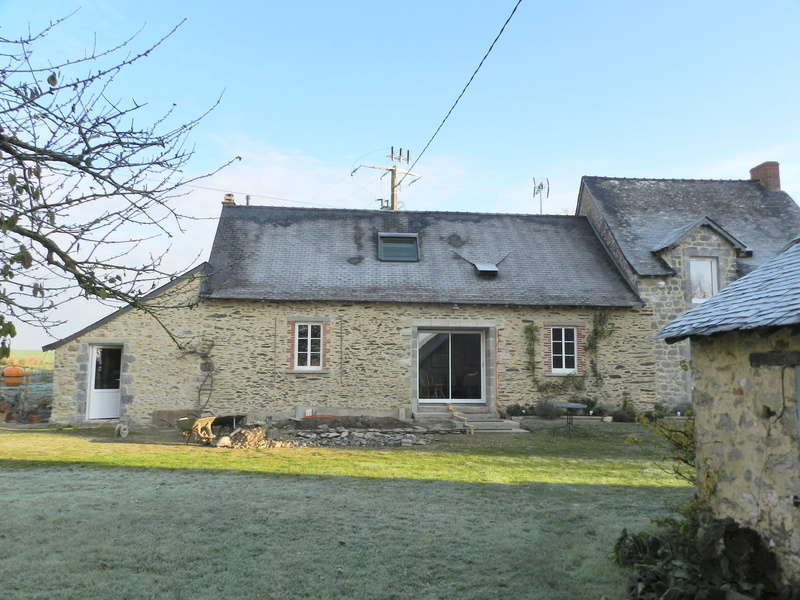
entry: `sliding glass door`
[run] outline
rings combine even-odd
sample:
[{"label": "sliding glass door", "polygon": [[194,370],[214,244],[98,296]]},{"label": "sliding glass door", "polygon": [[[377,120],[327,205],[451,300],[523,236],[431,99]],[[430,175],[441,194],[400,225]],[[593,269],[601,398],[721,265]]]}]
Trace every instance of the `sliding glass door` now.
[{"label": "sliding glass door", "polygon": [[464,403],[484,401],[484,370],[483,366],[484,346],[483,332],[434,331],[418,331],[418,390],[420,402],[455,402]]}]

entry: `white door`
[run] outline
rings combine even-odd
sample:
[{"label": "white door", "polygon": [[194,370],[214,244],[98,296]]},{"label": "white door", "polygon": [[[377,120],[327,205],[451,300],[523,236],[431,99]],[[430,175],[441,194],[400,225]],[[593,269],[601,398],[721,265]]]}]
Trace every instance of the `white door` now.
[{"label": "white door", "polygon": [[121,414],[120,378],[121,369],[122,347],[118,346],[92,346],[94,357],[90,382],[87,412],[87,419],[110,419],[119,418]]}]

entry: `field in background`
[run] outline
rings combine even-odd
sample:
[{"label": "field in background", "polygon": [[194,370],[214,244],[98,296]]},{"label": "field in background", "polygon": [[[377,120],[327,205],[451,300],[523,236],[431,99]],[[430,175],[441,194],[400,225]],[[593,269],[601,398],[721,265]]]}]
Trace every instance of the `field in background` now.
[{"label": "field in background", "polygon": [[[0,377],[0,405],[4,411],[0,416],[0,422],[4,422],[13,415],[13,420],[27,422],[28,415],[35,414],[42,419],[48,418],[53,395],[54,357],[53,352],[45,352],[34,350],[16,350],[12,349],[11,356],[0,360],[0,367],[8,365],[18,365],[26,368],[30,377],[26,376],[24,384],[10,384],[5,378]],[[46,412],[39,412],[41,408]]]},{"label": "field in background", "polygon": [[0,364],[4,365],[15,364],[22,366],[27,366],[35,368],[52,370],[54,363],[54,353],[51,351],[46,353],[38,350],[14,350],[12,347],[11,356],[6,358],[0,359]]}]

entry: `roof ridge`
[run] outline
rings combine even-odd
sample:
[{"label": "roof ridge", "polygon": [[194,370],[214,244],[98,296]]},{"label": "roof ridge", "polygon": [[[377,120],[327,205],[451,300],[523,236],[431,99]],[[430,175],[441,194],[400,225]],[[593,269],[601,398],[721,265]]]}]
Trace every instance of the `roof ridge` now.
[{"label": "roof ridge", "polygon": [[685,178],[655,178],[633,177],[596,176],[585,175],[582,179],[597,179],[612,180],[635,181],[654,181],[677,182],[715,182],[727,183],[731,182],[748,183],[758,183],[758,181],[747,179],[707,179]]},{"label": "roof ridge", "polygon": [[545,214],[523,213],[480,212],[470,211],[448,211],[426,210],[397,210],[345,208],[305,207],[270,205],[254,205],[227,205],[225,209],[276,209],[309,212],[341,212],[381,214],[414,214],[437,215],[454,215],[471,216],[475,215],[484,216],[517,217],[523,217],[574,218],[578,217],[585,218],[584,215]]}]

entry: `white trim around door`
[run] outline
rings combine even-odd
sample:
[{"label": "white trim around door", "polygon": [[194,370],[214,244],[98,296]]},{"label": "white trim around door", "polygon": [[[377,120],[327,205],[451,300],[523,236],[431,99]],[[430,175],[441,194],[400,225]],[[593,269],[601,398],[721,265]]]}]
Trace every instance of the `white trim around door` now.
[{"label": "white trim around door", "polygon": [[115,419],[121,417],[121,394],[120,383],[123,349],[123,345],[97,345],[93,344],[89,346],[91,375],[88,384],[86,419]]}]

